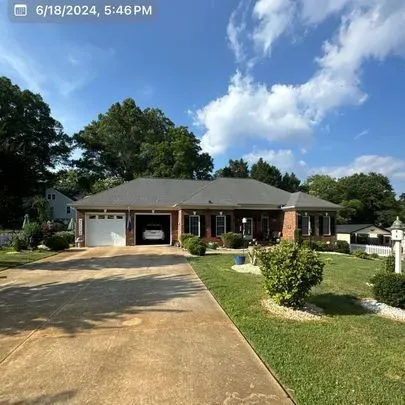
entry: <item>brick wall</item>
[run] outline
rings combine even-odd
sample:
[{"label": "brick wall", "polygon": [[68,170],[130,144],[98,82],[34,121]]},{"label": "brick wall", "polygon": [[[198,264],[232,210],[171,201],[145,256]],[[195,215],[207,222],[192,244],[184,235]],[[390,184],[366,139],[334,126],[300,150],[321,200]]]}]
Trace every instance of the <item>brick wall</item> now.
[{"label": "brick wall", "polygon": [[284,214],[282,229],[282,239],[293,241],[294,241],[294,232],[297,227],[297,222],[296,211],[285,211]]}]

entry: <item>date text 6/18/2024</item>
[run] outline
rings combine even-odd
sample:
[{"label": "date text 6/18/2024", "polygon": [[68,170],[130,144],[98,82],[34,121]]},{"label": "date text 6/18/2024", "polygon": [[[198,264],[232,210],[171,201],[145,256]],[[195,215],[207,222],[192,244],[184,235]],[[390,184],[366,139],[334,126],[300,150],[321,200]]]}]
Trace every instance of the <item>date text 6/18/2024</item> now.
[{"label": "date text 6/18/2024", "polygon": [[[93,20],[108,20],[113,19],[118,21],[125,19],[145,17],[152,17],[154,13],[154,6],[151,4],[140,4],[130,3],[120,4],[116,3],[108,4],[73,4],[71,3],[67,4],[51,2],[48,4],[42,1],[35,1],[25,4],[18,3],[19,10],[18,14],[14,12],[14,14],[10,13],[13,21],[35,22],[44,21],[54,22],[58,21],[75,20],[75,21],[82,20],[90,21]],[[21,13],[21,6],[25,6],[26,10],[25,14]]]}]

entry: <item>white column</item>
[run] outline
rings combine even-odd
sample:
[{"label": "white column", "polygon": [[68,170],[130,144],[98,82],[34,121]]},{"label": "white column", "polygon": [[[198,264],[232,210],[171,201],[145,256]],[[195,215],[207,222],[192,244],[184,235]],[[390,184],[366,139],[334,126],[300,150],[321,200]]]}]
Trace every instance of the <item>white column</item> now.
[{"label": "white column", "polygon": [[395,263],[395,273],[401,273],[402,255],[402,245],[401,241],[395,241],[394,244]]}]

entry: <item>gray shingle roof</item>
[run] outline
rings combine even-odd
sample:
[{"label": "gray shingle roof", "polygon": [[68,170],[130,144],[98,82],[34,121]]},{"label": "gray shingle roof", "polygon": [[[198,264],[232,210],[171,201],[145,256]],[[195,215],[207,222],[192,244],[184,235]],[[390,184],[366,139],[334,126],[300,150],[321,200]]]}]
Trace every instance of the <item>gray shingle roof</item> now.
[{"label": "gray shingle roof", "polygon": [[338,205],[310,196],[304,193],[291,193],[252,179],[220,178],[213,181],[203,181],[176,179],[139,178],[80,200],[72,205],[79,208],[116,207],[123,208],[136,206],[153,208],[166,207],[220,206],[232,208],[256,206],[265,206],[271,208],[278,208],[282,206],[294,206],[298,208],[340,209]]},{"label": "gray shingle roof", "polygon": [[333,210],[337,210],[341,208],[341,206],[319,198],[313,196],[302,192],[291,193],[289,199],[286,205],[288,207],[294,207],[298,209],[310,208],[329,209]]},{"label": "gray shingle roof", "polygon": [[345,224],[341,225],[337,225],[336,228],[336,233],[350,234],[361,230],[370,227],[372,227],[380,229],[388,233],[390,232],[385,229],[377,226],[373,224]]}]

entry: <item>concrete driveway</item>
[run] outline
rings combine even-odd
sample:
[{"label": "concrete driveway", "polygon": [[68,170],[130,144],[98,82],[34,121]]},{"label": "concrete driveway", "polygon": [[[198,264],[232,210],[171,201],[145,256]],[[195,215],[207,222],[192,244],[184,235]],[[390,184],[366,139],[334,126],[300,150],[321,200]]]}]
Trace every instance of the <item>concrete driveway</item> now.
[{"label": "concrete driveway", "polygon": [[286,394],[268,371],[195,274],[177,248],[98,248],[67,252],[20,268],[0,272],[0,405],[79,404],[174,404],[178,405],[207,404],[291,404]]}]

